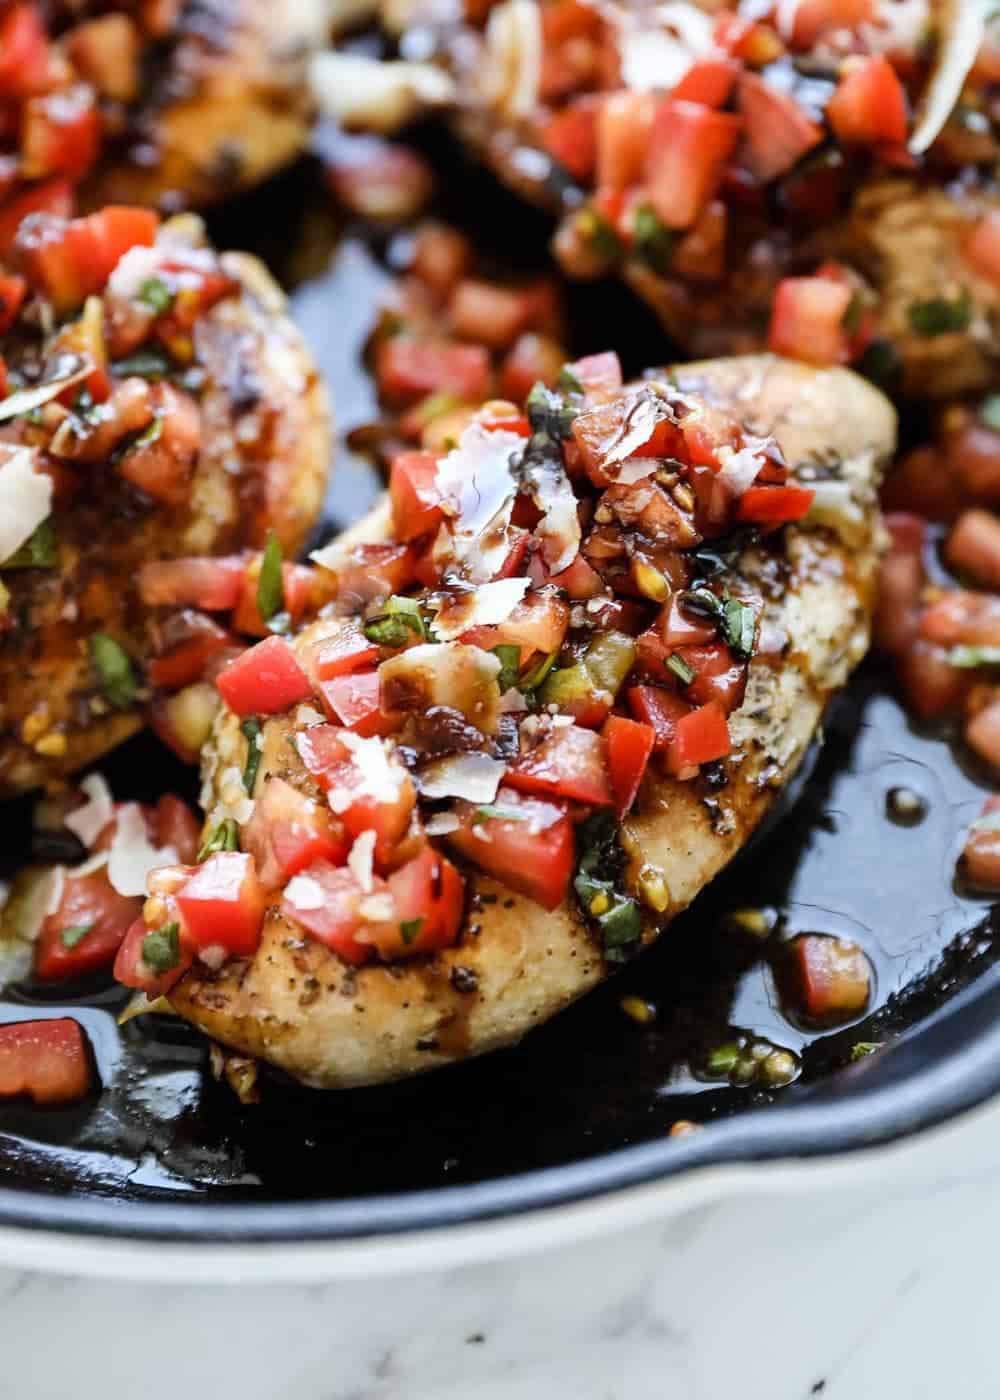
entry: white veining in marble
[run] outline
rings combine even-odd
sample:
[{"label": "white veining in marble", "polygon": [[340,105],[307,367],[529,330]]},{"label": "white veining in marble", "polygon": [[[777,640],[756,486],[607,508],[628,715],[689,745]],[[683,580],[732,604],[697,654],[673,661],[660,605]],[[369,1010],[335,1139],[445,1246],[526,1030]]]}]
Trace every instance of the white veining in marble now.
[{"label": "white veining in marble", "polygon": [[104,1400],[110,1396],[162,1400],[230,1395],[244,1400],[753,1400],[995,1400],[1000,1386],[997,1356],[997,1246],[1000,1236],[1000,1103],[874,1168],[815,1173],[799,1186],[692,1202],[670,1189],[647,1194],[642,1212],[622,1212],[622,1225],[589,1233],[587,1211],[577,1216],[581,1237],[487,1261],[470,1234],[466,1262],[409,1266],[393,1274],[316,1283],[165,1284],[75,1278],[0,1267],[0,1333],[5,1344],[0,1396],[23,1400]]}]

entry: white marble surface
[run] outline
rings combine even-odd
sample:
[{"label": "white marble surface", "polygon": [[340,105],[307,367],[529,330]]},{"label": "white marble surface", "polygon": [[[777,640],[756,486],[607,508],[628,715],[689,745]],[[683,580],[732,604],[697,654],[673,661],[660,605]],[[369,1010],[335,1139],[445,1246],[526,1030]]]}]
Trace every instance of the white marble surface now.
[{"label": "white marble surface", "polygon": [[[997,1262],[1000,1237],[1000,1108],[998,1104],[906,1148],[814,1166],[766,1167],[648,1189],[567,1212],[448,1236],[335,1251],[242,1252],[221,1261],[143,1249],[119,1258],[90,1248],[75,1261],[79,1267],[145,1275],[147,1280],[72,1277],[18,1266],[31,1260],[52,1264],[13,1235],[0,1239],[0,1327],[4,1344],[1,1396],[25,1400],[103,1400],[115,1395],[155,1400],[233,1395],[246,1400],[741,1400],[995,1400],[1000,1386]],[[174,1277],[229,1273],[231,1283],[148,1282],[167,1269]]]}]

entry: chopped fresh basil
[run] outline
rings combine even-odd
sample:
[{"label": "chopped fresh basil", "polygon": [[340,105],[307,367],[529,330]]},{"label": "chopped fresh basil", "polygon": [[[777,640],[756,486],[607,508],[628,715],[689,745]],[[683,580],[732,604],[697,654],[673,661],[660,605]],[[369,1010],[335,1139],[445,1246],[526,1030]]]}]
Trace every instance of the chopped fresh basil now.
[{"label": "chopped fresh basil", "polygon": [[137,681],[129,655],[115,639],[106,634],[96,633],[89,638],[90,659],[98,675],[102,694],[115,708],[126,709],[131,705],[136,695]]},{"label": "chopped fresh basil", "polygon": [[650,206],[643,204],[636,209],[634,219],[634,248],[639,258],[656,272],[663,274],[669,269],[674,247],[674,235],[670,229],[665,226]]},{"label": "chopped fresh basil", "polygon": [[618,899],[607,912],[599,916],[597,921],[602,933],[606,955],[610,950],[618,950],[638,940],[641,935],[641,920],[636,902],[630,899]]},{"label": "chopped fresh basil", "polygon": [[620,893],[619,887],[623,865],[623,854],[619,845],[617,825],[608,812],[600,812],[588,819],[577,828],[577,850],[578,862],[574,888],[583,911],[601,937],[605,959],[610,962],[625,962],[630,946],[639,943],[642,930],[641,918],[636,901]]},{"label": "chopped fresh basil", "polygon": [[142,943],[142,959],[154,972],[162,974],[177,966],[180,960],[179,923],[172,922],[146,935]]},{"label": "chopped fresh basil", "polygon": [[116,377],[136,376],[155,382],[168,376],[171,370],[171,363],[164,353],[153,350],[141,350],[112,364],[112,371]]},{"label": "chopped fresh basil", "polygon": [[730,596],[723,605],[722,632],[725,640],[735,655],[742,658],[748,658],[752,655],[756,628],[756,614],[754,608]]},{"label": "chopped fresh basil", "polygon": [[851,1047],[850,1054],[850,1058],[851,1062],[857,1062],[869,1056],[882,1048],[882,1043],[878,1042],[866,1042],[862,1041],[856,1043]]},{"label": "chopped fresh basil", "polygon": [[672,673],[684,686],[689,685],[695,678],[697,672],[677,653],[672,653],[665,661],[666,669]]},{"label": "chopped fresh basil", "polygon": [[145,280],[138,289],[137,299],[152,310],[159,316],[171,308],[175,299],[175,295],[162,279],[154,277]]},{"label": "chopped fresh basil", "polygon": [[563,394],[584,394],[584,386],[576,374],[569,365],[564,365],[560,371],[557,381],[557,390]]},{"label": "chopped fresh basil", "polygon": [[902,371],[902,362],[898,351],[891,341],[882,337],[877,337],[870,342],[855,365],[858,371],[879,387],[890,390],[896,387],[900,379]]},{"label": "chopped fresh basil", "polygon": [[956,668],[969,669],[983,667],[1000,666],[1000,647],[992,646],[958,645],[951,648],[948,655],[948,663]]},{"label": "chopped fresh basil", "polygon": [[476,807],[472,820],[473,825],[479,825],[488,820],[501,820],[523,822],[528,820],[527,815],[518,809],[500,804],[487,804]]},{"label": "chopped fresh basil", "polygon": [[428,628],[418,601],[402,595],[393,595],[386,602],[384,612],[368,620],[362,628],[367,639],[379,645],[394,648],[404,647],[414,634],[425,640],[428,635]]},{"label": "chopped fresh basil", "polygon": [[558,654],[557,652],[552,652],[540,662],[525,676],[519,680],[518,687],[522,692],[530,694],[539,688],[554,665]]},{"label": "chopped fresh basil", "polygon": [[54,567],[58,561],[58,555],[56,535],[50,519],[46,519],[40,523],[26,542],[2,564],[3,569],[44,568]]},{"label": "chopped fresh basil", "polygon": [[706,1057],[705,1068],[708,1074],[714,1076],[727,1076],[735,1067],[740,1058],[740,1045],[734,1041],[714,1048]]},{"label": "chopped fresh basil", "polygon": [[243,784],[248,795],[252,796],[262,755],[258,740],[261,733],[261,723],[256,717],[251,717],[244,720],[240,727],[242,733],[247,740],[248,746],[247,756],[243,776]]},{"label": "chopped fresh basil", "polygon": [[578,408],[568,401],[568,397],[549,388],[539,381],[532,388],[525,402],[525,408],[533,433],[543,433],[558,440],[568,439],[571,433],[572,425],[579,412]]},{"label": "chopped fresh basil", "polygon": [[262,620],[266,623],[284,608],[283,566],[283,555],[280,541],[273,529],[268,531],[266,543],[261,562],[257,588],[257,606]]},{"label": "chopped fresh basil", "polygon": [[235,851],[239,849],[239,835],[237,823],[233,818],[224,818],[215,828],[207,838],[198,851],[197,860],[200,863],[206,860],[208,856],[216,852],[229,851]]},{"label": "chopped fresh basil", "polygon": [[847,308],[842,317],[841,324],[845,332],[849,335],[855,335],[860,328],[864,306],[864,302],[860,292],[855,292],[852,296]]},{"label": "chopped fresh basil", "polygon": [[988,395],[983,401],[980,407],[980,419],[987,427],[996,432],[1000,432],[1000,393]]},{"label": "chopped fresh basil", "polygon": [[501,644],[491,649],[500,662],[501,669],[497,678],[501,694],[517,686],[520,669],[520,646],[513,644]]},{"label": "chopped fresh basil", "polygon": [[708,588],[697,588],[684,591],[679,595],[679,603],[683,611],[710,621],[719,622],[722,612],[723,605],[721,599]]},{"label": "chopped fresh basil", "polygon": [[910,326],[919,335],[929,337],[962,331],[968,328],[971,320],[973,304],[967,289],[963,291],[959,299],[934,298],[924,302],[911,304],[907,313]]},{"label": "chopped fresh basil", "polygon": [[159,440],[162,435],[164,420],[162,415],[156,415],[151,422],[130,444],[128,448],[129,452],[149,446]]},{"label": "chopped fresh basil", "polygon": [[413,943],[420,933],[424,923],[424,916],[419,916],[409,920],[400,921],[400,935],[404,945],[408,947]]},{"label": "chopped fresh basil", "polygon": [[86,924],[73,925],[60,931],[60,940],[67,949],[74,949],[95,926],[94,921]]},{"label": "chopped fresh basil", "polygon": [[622,242],[617,232],[609,220],[592,206],[580,211],[576,219],[576,230],[586,241],[597,257],[610,262],[619,259],[624,251]]}]

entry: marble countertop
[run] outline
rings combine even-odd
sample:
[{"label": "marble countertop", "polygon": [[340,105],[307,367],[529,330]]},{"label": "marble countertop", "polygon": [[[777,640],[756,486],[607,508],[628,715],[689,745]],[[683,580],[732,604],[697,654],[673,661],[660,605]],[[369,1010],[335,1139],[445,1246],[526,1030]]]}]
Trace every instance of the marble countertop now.
[{"label": "marble countertop", "polygon": [[[44,1255],[35,1241],[0,1233],[0,1310],[5,1345],[3,1394],[23,1400],[95,1400],[119,1393],[157,1400],[232,1394],[243,1400],[711,1400],[953,1400],[995,1400],[1000,1370],[996,1357],[996,1243],[1000,1238],[1000,1101],[901,1148],[811,1164],[727,1170],[693,1185],[675,1181],[538,1218],[419,1240],[358,1245],[337,1260],[317,1250],[239,1251],[222,1262],[143,1247],[117,1260],[88,1245],[75,1259],[81,1269],[144,1275],[143,1279],[72,1276],[29,1268],[30,1263],[59,1264],[57,1240]],[[150,1281],[167,1274],[177,1278],[229,1277],[228,1283]]]}]

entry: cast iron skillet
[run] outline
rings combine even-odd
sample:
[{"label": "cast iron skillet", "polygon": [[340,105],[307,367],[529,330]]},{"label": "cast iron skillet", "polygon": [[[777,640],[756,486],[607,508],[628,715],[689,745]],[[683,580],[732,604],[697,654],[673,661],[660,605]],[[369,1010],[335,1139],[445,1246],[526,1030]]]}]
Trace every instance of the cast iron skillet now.
[{"label": "cast iron skillet", "polygon": [[[608,984],[510,1050],[402,1084],[323,1095],[271,1079],[258,1106],[244,1107],[205,1072],[205,1045],[189,1027],[161,1017],[114,1027],[122,995],[92,984],[54,991],[26,985],[0,1001],[0,1020],[73,1012],[91,1034],[104,1087],[101,1097],[79,1108],[43,1112],[17,1104],[0,1107],[0,1222],[117,1236],[199,1241],[323,1239],[402,1231],[502,1215],[578,1199],[708,1164],[828,1155],[895,1139],[957,1114],[1000,1089],[1000,943],[994,910],[953,882],[963,829],[980,808],[986,777],[962,767],[942,737],[911,729],[873,662],[833,706],[814,763],[765,832],[653,949]],[[294,309],[336,391],[341,432],[375,417],[375,399],[358,360],[374,299],[399,245],[371,230],[341,238],[314,165],[307,165],[217,220],[221,244],[252,244],[294,290]],[[784,940],[802,930],[840,934],[862,941],[877,970],[876,1008],[866,1020],[829,1034],[807,1031],[784,1015],[770,967]],[[472,208],[479,240],[509,263],[513,249],[544,247],[545,225],[460,165],[454,150],[431,146],[447,175],[441,196],[447,216],[467,223]],[[661,334],[619,288],[596,287],[574,294],[574,350],[619,347],[629,372],[670,359]],[[769,1040],[801,1056],[801,1079],[775,1094],[730,1086],[706,1073],[708,1051],[740,1034]],[[194,780],[148,737],[139,737],[104,765],[117,796],[143,798],[173,787],[193,796]],[[343,451],[329,497],[330,524],[344,524],[369,506],[379,485],[369,465]],[[17,803],[0,809],[5,850],[15,864],[28,840],[28,807]],[[768,911],[774,930],[767,940],[738,930],[729,915],[747,906]],[[902,787],[924,802],[919,821],[901,822],[890,794]],[[650,1024],[636,1024],[620,1008],[627,995],[657,1008]],[[689,1137],[667,1136],[678,1118],[708,1125]],[[852,1064],[852,1049],[865,1041],[886,1047]]]}]

